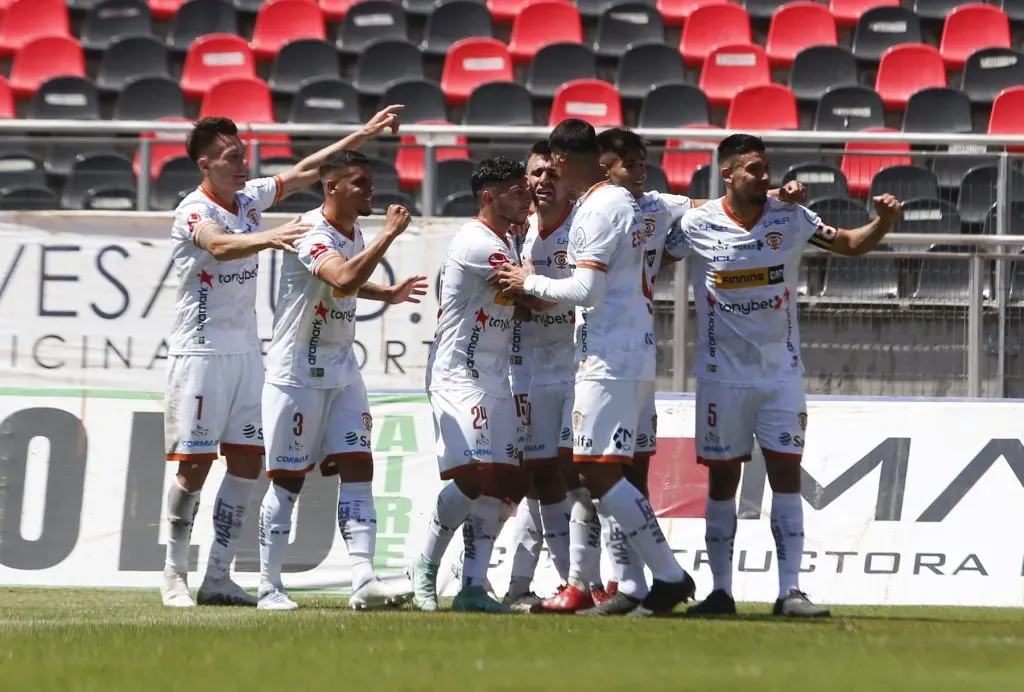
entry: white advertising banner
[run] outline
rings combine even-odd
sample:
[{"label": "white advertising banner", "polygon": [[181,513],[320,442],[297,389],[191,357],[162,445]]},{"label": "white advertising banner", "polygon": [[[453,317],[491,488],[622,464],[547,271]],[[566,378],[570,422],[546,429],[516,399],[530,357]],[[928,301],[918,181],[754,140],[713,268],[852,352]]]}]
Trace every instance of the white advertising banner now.
[{"label": "white advertising banner", "polygon": [[[1016,531],[1024,522],[1024,446],[1021,441],[1022,405],[1013,402],[907,401],[811,399],[804,469],[806,538],[802,585],[815,601],[837,604],[1024,606],[1024,548]],[[144,393],[95,392],[84,398],[65,390],[6,390],[0,398],[0,585],[156,587],[163,564],[164,492],[174,468],[163,461],[161,401]],[[374,488],[378,513],[377,567],[383,576],[399,575],[419,547],[438,489],[430,412],[421,395],[373,396],[375,472]],[[700,596],[711,589],[702,525],[707,473],[694,462],[692,397],[659,397],[659,452],[652,463],[651,498],[680,563],[694,574]],[[290,588],[345,588],[348,584],[346,551],[336,529],[336,484],[314,473],[298,502],[285,577]],[[745,468],[735,556],[737,599],[770,603],[777,595],[775,548],[768,521],[772,495],[757,457]],[[261,481],[253,496],[235,572],[242,585],[254,586],[257,579],[256,512],[266,481]],[[216,466],[194,527],[192,559],[201,573],[212,537],[211,505],[222,470]],[[512,521],[499,537],[489,577],[499,596],[507,588]],[[454,594],[461,548],[457,537],[440,576],[445,594]],[[535,585],[537,592],[552,592],[557,580],[545,552]]]},{"label": "white advertising banner", "polygon": [[[164,389],[167,339],[173,320],[177,282],[170,259],[170,214],[36,213],[0,213],[0,386],[36,386],[41,383],[57,386],[158,392]],[[386,284],[417,274],[427,275],[431,289],[422,304],[390,306],[370,301],[359,301],[359,323],[356,348],[367,385],[371,390],[422,389],[428,350],[436,323],[437,279],[450,239],[462,221],[457,219],[417,220],[393,245],[372,280]],[[265,250],[259,257],[257,315],[264,347],[269,343],[282,252]],[[382,219],[376,216],[360,223],[368,241],[378,232]],[[265,226],[281,223],[291,216],[267,215]]]}]

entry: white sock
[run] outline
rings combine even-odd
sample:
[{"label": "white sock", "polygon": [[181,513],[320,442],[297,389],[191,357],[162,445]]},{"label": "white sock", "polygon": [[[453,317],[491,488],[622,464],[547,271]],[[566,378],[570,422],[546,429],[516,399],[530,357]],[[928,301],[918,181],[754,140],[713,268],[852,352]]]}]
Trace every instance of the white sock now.
[{"label": "white sock", "polygon": [[722,590],[732,597],[732,588],[734,545],[737,523],[735,499],[716,501],[709,497],[706,501],[706,522],[705,539],[709,561],[713,577],[713,590]]},{"label": "white sock", "polygon": [[499,516],[501,501],[496,498],[482,495],[474,501],[463,526],[464,551],[463,574],[463,587],[484,586],[496,536],[499,526]]},{"label": "white sock", "polygon": [[176,476],[169,487],[167,499],[167,519],[169,526],[166,548],[165,567],[180,573],[188,573],[188,559],[193,522],[199,506],[200,491],[190,492],[183,487]]},{"label": "white sock", "polygon": [[784,598],[793,590],[799,590],[799,571],[801,566],[804,542],[803,511],[801,495],[797,493],[775,493],[773,497],[771,512],[771,528],[776,544],[778,560],[779,584],[779,598]]},{"label": "white sock", "polygon": [[421,558],[426,562],[433,565],[440,565],[443,556],[456,531],[466,519],[473,501],[462,493],[456,484],[452,482],[445,486],[439,494],[427,533],[427,537]]},{"label": "white sock", "polygon": [[632,598],[641,599],[645,598],[649,591],[644,570],[644,563],[631,545],[621,527],[615,518],[602,510],[602,502],[596,503],[602,527],[602,541],[609,558],[612,581],[617,582],[617,590]]},{"label": "white sock", "polygon": [[632,485],[623,477],[600,499],[601,510],[617,520],[630,543],[652,572],[655,579],[668,582],[679,582],[684,578],[685,572],[674,556],[662,531],[650,502]]},{"label": "white sock", "polygon": [[282,587],[281,574],[285,554],[289,543],[293,509],[298,496],[271,482],[261,504],[259,531],[260,579],[261,590],[264,585]]},{"label": "white sock", "polygon": [[210,550],[205,578],[212,579],[227,577],[237,550],[237,543],[244,525],[247,507],[255,480],[243,478],[227,473],[223,478],[214,503],[213,512],[214,537]]},{"label": "white sock", "polygon": [[541,522],[544,541],[548,548],[552,561],[561,580],[567,582],[569,572],[570,556],[569,522],[572,505],[567,498],[558,503],[550,505],[540,505]]},{"label": "white sock", "polygon": [[356,591],[376,576],[373,565],[377,532],[377,517],[370,482],[339,483],[338,518],[339,531],[346,544],[352,571],[352,592]]},{"label": "white sock", "polygon": [[587,592],[592,584],[600,584],[600,550],[601,530],[596,511],[588,491],[584,488],[569,490],[567,494],[572,503],[569,526],[570,556],[568,574],[568,582],[575,587]]},{"label": "white sock", "polygon": [[515,515],[514,536],[514,554],[512,559],[510,580],[509,595],[514,598],[529,593],[539,559],[542,544],[541,523],[541,510],[539,500],[531,498],[524,498],[519,504]]}]

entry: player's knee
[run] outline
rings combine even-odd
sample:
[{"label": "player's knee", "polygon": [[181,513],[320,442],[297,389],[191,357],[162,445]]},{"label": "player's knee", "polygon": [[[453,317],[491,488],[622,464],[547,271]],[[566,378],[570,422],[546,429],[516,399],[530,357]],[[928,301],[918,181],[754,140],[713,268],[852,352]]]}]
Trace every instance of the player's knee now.
[{"label": "player's knee", "polygon": [[290,476],[286,477],[275,477],[271,479],[273,484],[292,494],[299,494],[304,484],[305,476]]},{"label": "player's knee", "polygon": [[737,492],[742,473],[742,465],[738,462],[727,462],[708,465],[708,494],[711,500],[722,501],[733,499]]},{"label": "player's knee", "polygon": [[177,473],[177,478],[180,484],[189,492],[195,492],[201,490],[212,467],[212,461],[189,461],[179,463]]},{"label": "player's knee", "polygon": [[801,489],[801,478],[802,474],[799,455],[776,453],[767,451],[764,453],[768,480],[773,493],[799,493]]},{"label": "player's knee", "polygon": [[623,476],[622,465],[613,463],[605,463],[585,462],[576,464],[582,486],[586,487],[592,498],[602,498]]},{"label": "player's knee", "polygon": [[356,459],[343,462],[337,465],[339,478],[339,482],[344,483],[363,483],[372,482],[373,478],[373,463],[372,458],[368,459]]},{"label": "player's knee", "polygon": [[556,463],[547,463],[533,468],[532,479],[532,490],[541,503],[546,505],[555,504],[565,499],[565,487],[562,480],[561,471]]},{"label": "player's knee", "polygon": [[235,477],[253,480],[258,478],[263,465],[263,459],[261,455],[253,454],[231,454],[226,456],[226,460],[227,472]]}]

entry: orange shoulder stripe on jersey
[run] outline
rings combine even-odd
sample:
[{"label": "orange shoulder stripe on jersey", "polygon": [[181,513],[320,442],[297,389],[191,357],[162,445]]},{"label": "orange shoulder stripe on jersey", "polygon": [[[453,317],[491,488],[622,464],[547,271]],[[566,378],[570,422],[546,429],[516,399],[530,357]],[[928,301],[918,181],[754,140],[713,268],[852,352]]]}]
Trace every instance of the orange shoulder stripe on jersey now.
[{"label": "orange shoulder stripe on jersey", "polygon": [[210,227],[220,229],[219,225],[214,221],[208,218],[196,226],[192,231],[192,241],[197,247],[201,247],[199,243],[201,234]]},{"label": "orange shoulder stripe on jersey", "polygon": [[607,272],[608,268],[607,264],[592,260],[581,260],[576,263],[577,268],[586,269],[590,269],[602,272],[603,273]]},{"label": "orange shoulder stripe on jersey", "polygon": [[283,189],[284,187],[281,176],[276,175],[272,177],[275,182],[275,196],[273,204],[270,206],[276,206],[280,202],[283,195]]},{"label": "orange shoulder stripe on jersey", "polygon": [[337,250],[330,250],[327,254],[322,256],[316,263],[313,269],[312,273],[314,277],[319,277],[320,272],[325,263],[330,259],[334,257],[342,258],[342,256]]}]

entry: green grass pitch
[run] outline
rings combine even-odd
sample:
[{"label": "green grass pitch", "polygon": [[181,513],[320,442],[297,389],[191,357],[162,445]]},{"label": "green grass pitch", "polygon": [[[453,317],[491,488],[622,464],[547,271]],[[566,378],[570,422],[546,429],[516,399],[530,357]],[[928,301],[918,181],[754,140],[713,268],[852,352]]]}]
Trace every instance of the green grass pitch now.
[{"label": "green grass pitch", "polygon": [[640,620],[527,615],[497,616],[413,612],[357,613],[347,609],[343,597],[298,593],[299,613],[269,613],[237,608],[200,608],[185,612],[164,609],[155,590],[0,589],[0,689],[15,691],[126,690],[311,691],[482,690],[753,690],[757,692],[922,690],[967,692],[1024,690],[1024,615],[1017,609],[836,607],[831,621],[785,622],[767,616],[770,605],[741,605],[742,615],[731,620],[696,621],[679,618]]}]

